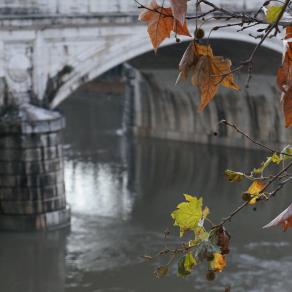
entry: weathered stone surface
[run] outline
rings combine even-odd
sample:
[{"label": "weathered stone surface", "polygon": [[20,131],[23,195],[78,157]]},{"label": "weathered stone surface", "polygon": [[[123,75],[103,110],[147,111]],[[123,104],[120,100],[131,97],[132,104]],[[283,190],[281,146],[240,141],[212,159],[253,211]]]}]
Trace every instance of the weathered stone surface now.
[{"label": "weathered stone surface", "polygon": [[61,210],[66,208],[66,201],[64,197],[59,198],[52,198],[43,200],[29,201],[1,201],[1,210],[2,214],[12,215],[12,214],[16,215],[35,214],[39,214],[56,211],[57,210]]},{"label": "weathered stone surface", "polygon": [[56,171],[63,170],[63,161],[59,158],[57,159],[42,161],[0,161],[0,175],[20,175],[24,173],[29,175],[32,174],[43,174],[48,172],[52,172]]},{"label": "weathered stone surface", "polygon": [[[292,137],[292,131],[284,128],[281,105],[275,94],[276,88],[274,76],[257,74],[253,75],[248,92],[243,90],[238,92],[221,88],[214,99],[202,113],[197,112],[200,97],[194,87],[188,84],[172,86],[172,82],[178,75],[174,70],[154,70],[146,69],[142,72],[136,72],[137,76],[129,82],[127,93],[135,96],[126,97],[132,101],[134,110],[133,120],[127,126],[132,129],[135,134],[140,136],[191,142],[249,148],[254,147],[252,143],[231,129],[219,125],[220,120],[224,119],[237,123],[250,136],[262,142],[276,148],[280,146],[290,144]],[[244,88],[246,75],[237,78],[239,84]]]},{"label": "weathered stone surface", "polygon": [[7,201],[32,201],[46,199],[51,199],[51,198],[64,196],[65,192],[65,186],[63,182],[58,184],[46,186],[36,187],[1,187],[0,196],[0,200]]},{"label": "weathered stone surface", "polygon": [[47,147],[29,148],[21,148],[17,149],[15,148],[10,149],[8,148],[4,148],[0,149],[0,162],[7,161],[22,161],[27,162],[38,161],[53,160],[62,157],[62,147],[63,146],[60,145],[56,146]]},{"label": "weathered stone surface", "polygon": [[63,151],[61,141],[61,131],[65,124],[63,117],[58,113],[46,110],[25,104],[19,106],[13,107],[6,111],[0,118],[0,230],[13,230],[17,231],[34,230],[40,230],[61,227],[69,224],[70,218],[70,211],[66,203],[65,189],[64,184]]},{"label": "weathered stone surface", "polygon": [[9,134],[3,135],[0,136],[0,152],[8,148],[9,149],[19,149],[34,148],[38,148],[56,146],[60,145],[62,142],[62,138],[60,134],[54,133],[49,133],[47,134],[43,134],[37,135],[33,134],[29,135],[13,135]]},{"label": "weathered stone surface", "polygon": [[22,174],[24,175],[0,175],[0,188],[3,187],[17,187],[21,188],[30,187],[36,187],[49,186],[59,184],[63,182],[64,180],[64,176],[63,171],[57,171],[59,172],[54,172],[37,175],[34,174],[30,175]]}]

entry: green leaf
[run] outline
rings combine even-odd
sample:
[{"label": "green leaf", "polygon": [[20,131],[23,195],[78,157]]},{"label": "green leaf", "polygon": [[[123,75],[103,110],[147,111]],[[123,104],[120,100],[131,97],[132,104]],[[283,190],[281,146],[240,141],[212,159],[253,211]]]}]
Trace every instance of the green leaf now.
[{"label": "green leaf", "polygon": [[276,153],[274,153],[271,158],[272,162],[276,164],[280,164],[283,160],[283,158]]},{"label": "green leaf", "polygon": [[225,170],[224,174],[228,179],[231,182],[239,182],[244,178],[244,174],[240,172],[236,172],[228,169],[226,170]]},{"label": "green leaf", "polygon": [[197,263],[195,259],[192,254],[193,253],[188,253],[184,258],[184,265],[185,271],[191,272],[192,269]]},{"label": "green leaf", "polygon": [[203,203],[202,198],[199,198],[184,194],[185,198],[187,202],[180,203],[177,207],[177,209],[171,213],[172,218],[175,220],[174,225],[179,227],[180,229],[180,237],[182,237],[186,231],[190,230],[194,230],[198,225],[203,216],[202,205]]},{"label": "green leaf", "polygon": [[282,12],[283,6],[278,5],[276,6],[272,6],[268,7],[268,8],[266,12],[266,21],[270,23],[275,23],[277,20],[281,12]]},{"label": "green leaf", "polygon": [[161,266],[157,268],[154,273],[155,277],[159,279],[165,277],[168,273],[168,267],[166,266]]},{"label": "green leaf", "polygon": [[178,262],[178,275],[184,277],[185,277],[191,274],[192,267],[197,264],[196,260],[193,257],[191,253],[188,253],[187,255],[181,258]]}]

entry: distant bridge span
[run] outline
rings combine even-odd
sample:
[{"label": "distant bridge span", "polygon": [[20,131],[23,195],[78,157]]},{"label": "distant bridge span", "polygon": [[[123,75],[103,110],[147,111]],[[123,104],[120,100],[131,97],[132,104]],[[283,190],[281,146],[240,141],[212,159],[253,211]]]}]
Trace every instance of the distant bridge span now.
[{"label": "distant bridge span", "polygon": [[[66,202],[63,174],[63,153],[61,131],[64,127],[63,117],[56,111],[48,110],[56,107],[80,86],[119,64],[152,50],[146,31],[146,25],[137,21],[138,9],[133,0],[0,0],[0,167],[0,230],[24,231],[53,229],[66,226],[70,223],[70,209]],[[196,112],[198,98],[194,98],[193,88],[185,86],[183,90],[179,90],[179,86],[171,88],[171,76],[177,76],[174,70],[163,71],[157,70],[142,74],[134,68],[130,68],[133,78],[128,84],[126,92],[125,107],[130,114],[125,117],[127,128],[139,136],[152,137],[182,141],[231,145],[243,147],[245,142],[233,136],[234,132],[227,130],[219,132],[219,138],[214,138],[213,132],[218,126],[218,121],[224,118],[244,126],[251,137],[261,137],[261,142],[290,143],[292,135],[285,131],[282,122],[280,104],[275,97],[274,77],[257,74],[254,85],[247,92],[243,86],[239,93],[219,91],[216,98],[200,116]],[[212,33],[211,38],[227,39],[253,43],[257,41],[248,35],[255,32],[254,28],[237,33],[235,28],[225,27]],[[237,11],[245,11],[255,9],[254,4],[260,1],[248,0],[237,1],[231,0],[212,0],[212,2]],[[265,41],[264,46],[276,51],[282,51],[282,42],[279,38]],[[217,21],[203,26],[207,36],[212,27],[224,24]],[[274,61],[271,54],[271,62],[263,56],[263,66],[270,67]],[[172,44],[176,41],[172,38],[165,42],[164,46]],[[241,46],[239,55],[247,53]],[[239,85],[243,85],[243,81],[238,78]],[[190,32],[194,31],[194,27],[190,26]]]},{"label": "distant bridge span", "polygon": [[[0,0],[0,49],[0,77],[5,77],[10,92],[20,100],[29,101],[32,97],[41,105],[45,103],[52,108],[56,107],[81,85],[99,76],[108,70],[124,62],[142,54],[152,49],[146,30],[146,24],[137,22],[138,9],[132,0],[111,1],[101,0],[71,0],[65,1],[49,0],[11,0],[9,5],[5,0]],[[238,33],[234,27],[228,27],[212,32],[211,38],[230,39],[245,42],[257,43],[258,41],[248,35],[257,31],[253,28]],[[282,43],[280,39],[266,39],[264,46],[273,50],[281,52],[282,48]],[[235,9],[252,9],[251,1],[247,0],[237,3]],[[213,26],[224,24],[217,21],[203,25],[207,35]],[[164,42],[164,46],[176,43],[172,38]],[[216,1],[225,4],[232,1]],[[195,27],[190,26],[189,30],[193,31]],[[182,38],[183,42],[188,38]]]}]

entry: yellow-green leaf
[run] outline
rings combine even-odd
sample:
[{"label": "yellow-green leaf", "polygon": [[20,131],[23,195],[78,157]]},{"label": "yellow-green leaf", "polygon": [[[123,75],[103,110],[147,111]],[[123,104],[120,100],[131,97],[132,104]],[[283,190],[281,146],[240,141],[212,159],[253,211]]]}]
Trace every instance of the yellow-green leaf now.
[{"label": "yellow-green leaf", "polygon": [[244,178],[244,174],[240,172],[236,172],[228,169],[226,170],[225,170],[224,174],[230,182],[239,182]]},{"label": "yellow-green leaf", "polygon": [[207,218],[208,214],[209,216],[210,211],[208,207],[205,207],[202,213],[204,219]]},{"label": "yellow-green leaf", "polygon": [[276,153],[274,153],[271,158],[272,162],[276,164],[280,164],[283,160],[283,158]]},{"label": "yellow-green leaf", "polygon": [[191,272],[192,268],[196,265],[197,265],[197,262],[193,256],[192,253],[188,253],[184,258],[184,267],[185,271],[190,272]]},{"label": "yellow-green leaf", "polygon": [[199,198],[188,195],[184,194],[186,201],[187,202],[180,203],[177,207],[177,209],[171,213],[172,218],[175,220],[174,225],[179,227],[180,229],[180,236],[182,237],[186,231],[195,229],[198,225],[199,221],[202,219],[203,215],[202,207],[203,201],[202,203],[202,198]]},{"label": "yellow-green leaf", "polygon": [[185,257],[181,258],[178,262],[178,275],[182,277],[184,277],[188,276],[191,272],[186,270],[185,267]]},{"label": "yellow-green leaf", "polygon": [[282,11],[283,7],[282,5],[275,5],[277,6],[272,6],[268,7],[267,11],[266,12],[266,21],[270,23],[275,23],[277,20],[279,16]]}]

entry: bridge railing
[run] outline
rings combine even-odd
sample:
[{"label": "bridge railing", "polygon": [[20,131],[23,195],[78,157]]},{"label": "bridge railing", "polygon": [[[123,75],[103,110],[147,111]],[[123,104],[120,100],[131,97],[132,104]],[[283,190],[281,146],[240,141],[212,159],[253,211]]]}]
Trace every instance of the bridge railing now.
[{"label": "bridge railing", "polygon": [[[16,15],[37,14],[54,15],[83,14],[91,15],[89,14],[106,13],[104,14],[113,13],[121,13],[138,14],[137,3],[133,0],[8,0],[0,0],[0,15]],[[227,6],[235,10],[251,10],[259,5],[259,1],[249,0],[212,0],[213,3],[220,6]],[[146,4],[150,2],[150,0],[140,0],[141,3]],[[194,5],[193,1],[190,1],[190,5]],[[157,0],[158,2],[163,0]]]}]

